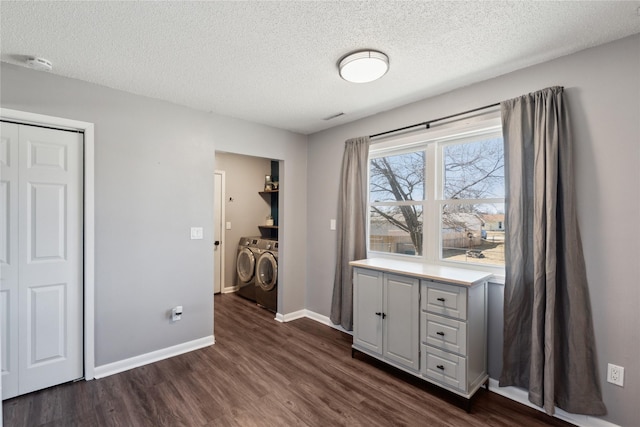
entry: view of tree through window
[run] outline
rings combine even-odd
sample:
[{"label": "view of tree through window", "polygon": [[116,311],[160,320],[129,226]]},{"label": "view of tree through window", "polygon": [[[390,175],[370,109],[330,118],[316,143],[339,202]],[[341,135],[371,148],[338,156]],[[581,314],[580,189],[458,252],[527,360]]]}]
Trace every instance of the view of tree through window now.
[{"label": "view of tree through window", "polygon": [[504,265],[504,198],[505,194],[504,179],[504,154],[502,137],[469,142],[448,144],[442,147],[442,160],[444,173],[443,182],[443,199],[441,213],[442,258],[447,260],[500,265]]},{"label": "view of tree through window", "polygon": [[370,249],[379,251],[415,255],[422,255],[423,223],[423,213],[422,204],[425,194],[425,155],[422,151],[370,159],[370,199],[371,203],[370,226]]},{"label": "view of tree through window", "polygon": [[[370,156],[370,181],[369,250],[406,255],[421,256],[430,251],[434,252],[431,257],[450,261],[498,265],[504,265],[504,235],[505,231],[504,212],[504,158],[502,137],[497,133],[489,137],[481,137],[444,143],[432,143],[430,150],[428,143],[415,151],[394,153],[382,157]],[[424,236],[426,229],[434,230],[434,236]],[[426,164],[438,166],[434,170],[428,170]],[[434,194],[434,200],[427,200],[427,193]],[[430,228],[425,223],[436,225]]]},{"label": "view of tree through window", "polygon": [[443,199],[471,199],[504,198],[504,155],[502,138],[495,138],[464,143],[456,143],[443,146],[444,184]]}]

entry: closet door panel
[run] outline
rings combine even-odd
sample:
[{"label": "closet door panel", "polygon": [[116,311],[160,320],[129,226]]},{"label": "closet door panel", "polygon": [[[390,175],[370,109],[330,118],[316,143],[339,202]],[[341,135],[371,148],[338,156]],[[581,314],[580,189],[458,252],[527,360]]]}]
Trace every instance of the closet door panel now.
[{"label": "closet door panel", "polygon": [[2,374],[2,399],[16,396],[18,392],[18,258],[18,162],[19,124],[1,122],[0,131],[0,256],[0,329],[2,336],[1,370]]}]

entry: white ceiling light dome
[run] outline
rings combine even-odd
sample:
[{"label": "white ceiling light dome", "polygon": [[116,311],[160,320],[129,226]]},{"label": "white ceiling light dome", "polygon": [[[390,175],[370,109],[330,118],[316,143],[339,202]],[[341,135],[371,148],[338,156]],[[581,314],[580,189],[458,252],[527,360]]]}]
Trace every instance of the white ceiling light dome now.
[{"label": "white ceiling light dome", "polygon": [[353,52],[342,59],[339,64],[340,76],[347,81],[357,83],[364,83],[373,81],[382,77],[389,70],[389,60],[388,56],[381,52],[372,50],[363,50],[361,51]]},{"label": "white ceiling light dome", "polygon": [[40,71],[52,71],[52,63],[48,59],[40,57],[28,57],[25,61],[27,67]]}]

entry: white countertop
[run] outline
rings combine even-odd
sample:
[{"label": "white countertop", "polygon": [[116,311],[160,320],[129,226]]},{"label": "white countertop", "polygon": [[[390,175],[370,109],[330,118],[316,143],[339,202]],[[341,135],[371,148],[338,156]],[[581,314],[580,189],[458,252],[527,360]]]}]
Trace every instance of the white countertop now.
[{"label": "white countertop", "polygon": [[367,259],[359,260],[349,262],[351,266],[386,272],[412,276],[425,279],[437,280],[462,285],[471,286],[477,283],[487,280],[494,274],[481,271],[435,265],[380,258]]}]

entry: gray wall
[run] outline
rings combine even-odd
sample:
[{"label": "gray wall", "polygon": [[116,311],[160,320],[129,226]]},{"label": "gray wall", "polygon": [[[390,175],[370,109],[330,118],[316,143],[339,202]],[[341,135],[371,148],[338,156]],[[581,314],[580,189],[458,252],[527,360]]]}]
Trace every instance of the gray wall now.
[{"label": "gray wall", "polygon": [[[308,202],[308,232],[314,243],[308,246],[307,309],[329,316],[335,259],[336,233],[328,231],[330,219],[337,216],[338,184],[344,141],[352,137],[371,134],[497,102],[554,85],[563,85],[566,90],[574,128],[578,218],[582,233],[593,313],[601,381],[605,402],[609,411],[605,419],[620,425],[636,425],[640,417],[638,399],[640,392],[640,295],[640,190],[640,35],[625,39],[532,67],[312,135],[309,139]],[[490,287],[490,339],[489,364],[492,377],[497,378],[501,370],[502,287],[493,283]],[[624,389],[605,382],[607,361],[626,367]]]},{"label": "gray wall", "polygon": [[[206,113],[76,80],[1,63],[1,107],[95,123],[95,196],[96,226],[95,309],[96,367],[211,335],[213,331],[213,266],[212,249],[214,153],[215,149],[284,160],[285,173],[281,173],[281,188],[286,201],[280,212],[292,220],[286,222],[283,232],[287,237],[280,252],[281,288],[288,294],[279,307],[284,314],[304,308],[304,287],[306,260],[306,203],[306,136],[243,121]],[[185,306],[182,322],[171,324],[166,317],[168,309],[178,304]],[[203,226],[205,233],[204,240],[189,240],[190,226]]]},{"label": "gray wall", "polygon": [[225,208],[226,222],[231,222],[232,226],[231,230],[225,230],[224,235],[223,247],[225,255],[225,275],[223,287],[229,288],[235,286],[236,276],[235,264],[239,239],[243,237],[261,235],[257,225],[265,223],[267,215],[270,215],[271,209],[265,198],[257,193],[264,188],[265,176],[271,174],[271,160],[263,158],[226,153],[216,152],[215,169],[225,171]]}]

